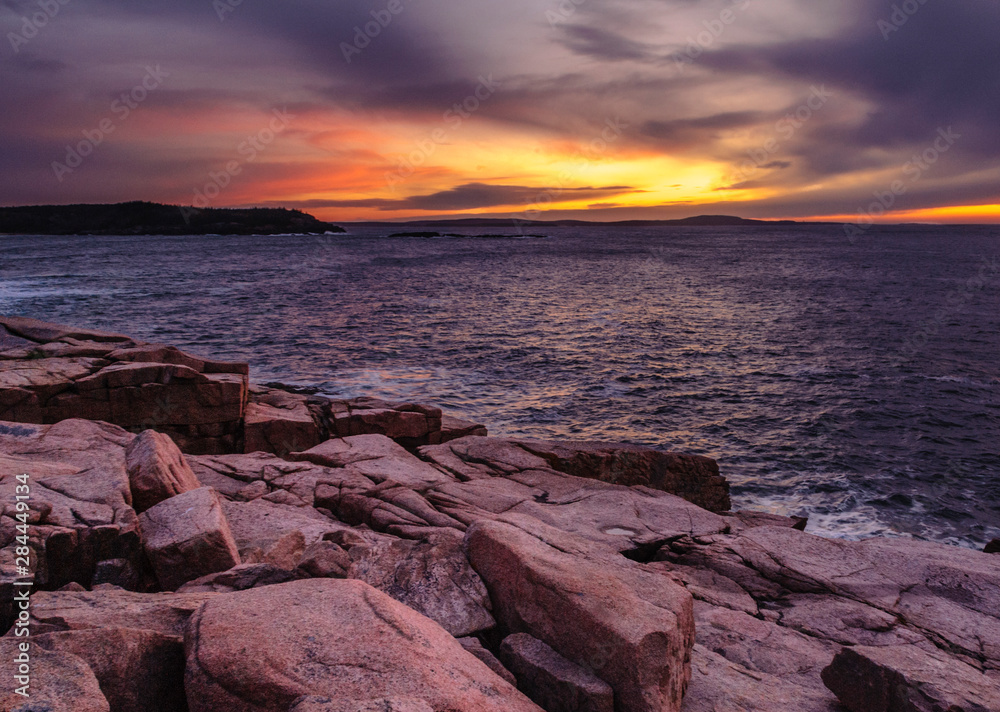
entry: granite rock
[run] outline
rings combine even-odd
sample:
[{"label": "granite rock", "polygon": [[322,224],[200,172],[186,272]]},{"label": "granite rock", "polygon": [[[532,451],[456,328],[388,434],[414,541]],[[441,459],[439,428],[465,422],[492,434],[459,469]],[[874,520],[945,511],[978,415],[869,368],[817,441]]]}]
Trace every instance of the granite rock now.
[{"label": "granite rock", "polygon": [[169,498],[202,487],[174,442],[167,436],[148,429],[135,438],[126,448],[125,455],[133,507],[139,514]]},{"label": "granite rock", "polygon": [[548,712],[614,712],[614,695],[611,687],[587,670],[564,658],[543,642],[523,633],[518,633],[507,637],[500,647],[500,658],[518,681],[518,688]]},{"label": "granite rock", "polygon": [[186,688],[190,712],[212,712],[223,709],[253,709],[262,712],[284,712],[309,695],[361,705],[407,697],[412,703],[423,702],[433,710],[478,710],[482,712],[538,712],[539,708],[483,665],[437,624],[358,580],[313,579],[218,596],[205,604],[190,620],[185,643],[187,658]]},{"label": "granite rock", "polygon": [[994,712],[1000,709],[1000,684],[974,668],[953,661],[944,656],[912,646],[890,646],[878,647],[858,646],[842,649],[822,674],[824,682],[839,698],[850,712],[927,712],[939,710],[950,712]]},{"label": "granite rock", "polygon": [[228,570],[240,563],[239,551],[223,510],[219,495],[211,488],[204,487],[175,496],[156,505],[142,514],[140,520],[144,547],[163,590],[174,590],[189,581],[206,575]]},{"label": "granite rock", "polygon": [[501,522],[476,522],[466,534],[468,557],[489,588],[496,618],[507,633],[525,632],[544,642],[561,655],[607,683],[613,690],[618,709],[633,712],[679,710],[690,675],[690,652],[695,638],[691,596],[669,578],[650,572],[624,559],[617,565],[610,549],[595,561],[592,555],[600,553],[600,546],[554,529],[523,522],[521,527]]},{"label": "granite rock", "polygon": [[57,632],[33,637],[32,642],[36,648],[53,652],[73,654],[86,662],[96,677],[102,692],[109,703],[111,712],[186,712],[186,702],[183,689],[184,661],[183,643],[177,637],[148,630],[120,628],[106,628]]},{"label": "granite rock", "polygon": [[[14,662],[24,651],[19,647],[25,640],[18,638],[2,638],[0,642],[0,655],[5,662],[0,668],[0,708],[6,712],[110,712],[110,707],[92,670],[83,659],[70,653],[62,652],[50,652],[30,645],[29,652],[28,675],[20,676]],[[19,694],[16,690],[22,690],[25,694]],[[30,686],[25,690],[25,684]]]}]

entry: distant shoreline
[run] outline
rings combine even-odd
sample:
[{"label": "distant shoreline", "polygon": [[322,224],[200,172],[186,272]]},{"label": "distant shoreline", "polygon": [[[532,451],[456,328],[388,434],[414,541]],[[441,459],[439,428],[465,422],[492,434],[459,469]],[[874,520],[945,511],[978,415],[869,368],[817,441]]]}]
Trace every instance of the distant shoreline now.
[{"label": "distant shoreline", "polygon": [[[385,228],[395,231],[435,227],[453,228],[512,228],[516,230],[553,228],[730,227],[766,228],[792,228],[838,226],[839,222],[749,219],[726,215],[703,215],[667,220],[590,221],[584,220],[522,220],[516,217],[500,218],[469,217],[391,221],[356,221],[329,223],[299,210],[280,208],[199,208],[135,201],[129,203],[25,206],[0,207],[0,236],[36,235],[41,236],[203,236],[226,235],[261,236],[347,234],[351,228]],[[987,224],[884,223],[879,228],[940,227],[997,227]]]},{"label": "distant shoreline", "polygon": [[226,209],[214,208],[199,209],[145,202],[131,202],[116,204],[96,204],[32,206],[0,208],[0,234],[15,235],[74,235],[97,236],[128,235],[141,236],[318,234],[347,232],[341,227],[318,219],[301,211],[278,208]]},{"label": "distant shoreline", "polygon": [[342,225],[350,227],[425,227],[442,226],[465,227],[500,227],[513,225],[523,227],[628,227],[695,226],[717,227],[730,226],[760,226],[764,227],[779,226],[832,225],[839,223],[806,223],[788,220],[771,221],[747,219],[734,216],[716,215],[701,215],[681,219],[665,220],[592,221],[576,220],[532,220],[528,221],[515,218],[459,218],[432,220],[426,219],[402,221],[369,221],[343,222]]}]

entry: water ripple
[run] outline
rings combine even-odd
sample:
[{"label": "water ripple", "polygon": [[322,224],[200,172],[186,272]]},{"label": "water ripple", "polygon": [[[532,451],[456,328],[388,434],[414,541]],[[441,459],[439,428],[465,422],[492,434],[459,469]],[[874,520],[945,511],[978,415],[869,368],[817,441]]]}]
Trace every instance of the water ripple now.
[{"label": "water ripple", "polygon": [[344,237],[0,238],[0,311],[120,331],[220,358],[249,360],[257,378],[313,386],[336,396],[372,395],[434,402],[457,414],[484,421],[499,435],[625,440],[715,456],[733,485],[736,504],[780,513],[810,515],[812,530],[837,536],[897,534],[979,546],[1000,533],[1000,275],[983,271],[1000,253],[997,230],[922,228],[871,231],[869,243],[850,245],[836,228],[789,229],[551,229],[551,240],[392,239],[375,229]]}]

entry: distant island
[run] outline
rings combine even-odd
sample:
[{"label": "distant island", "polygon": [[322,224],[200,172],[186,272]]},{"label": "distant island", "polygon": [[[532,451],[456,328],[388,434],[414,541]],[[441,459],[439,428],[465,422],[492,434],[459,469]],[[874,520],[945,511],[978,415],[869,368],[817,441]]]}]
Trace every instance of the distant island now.
[{"label": "distant island", "polygon": [[701,215],[679,219],[663,220],[590,221],[584,220],[523,220],[514,216],[506,218],[465,217],[393,221],[358,221],[337,225],[322,221],[300,210],[281,208],[211,208],[201,209],[140,201],[122,203],[0,207],[0,234],[41,235],[262,235],[347,233],[343,226],[355,227],[415,228],[394,233],[392,237],[465,237],[458,234],[425,231],[428,227],[467,228],[515,228],[523,232],[523,228],[586,227],[796,227],[833,224],[787,220],[758,220],[725,215]]},{"label": "distant island", "polygon": [[391,227],[468,227],[472,228],[521,226],[538,227],[610,226],[629,227],[684,226],[705,226],[710,227],[733,226],[797,226],[823,224],[829,223],[800,222],[791,220],[758,220],[722,215],[701,215],[682,219],[662,220],[594,221],[578,220],[556,220],[552,221],[534,220],[523,220],[515,217],[505,218],[474,218],[413,220],[393,222],[372,221],[351,223],[352,226],[376,227],[380,226]]},{"label": "distant island", "polygon": [[33,206],[0,208],[0,234],[55,235],[263,235],[345,233],[343,228],[320,220],[299,210],[276,208],[225,209],[217,208],[199,209],[136,201],[125,203]]}]

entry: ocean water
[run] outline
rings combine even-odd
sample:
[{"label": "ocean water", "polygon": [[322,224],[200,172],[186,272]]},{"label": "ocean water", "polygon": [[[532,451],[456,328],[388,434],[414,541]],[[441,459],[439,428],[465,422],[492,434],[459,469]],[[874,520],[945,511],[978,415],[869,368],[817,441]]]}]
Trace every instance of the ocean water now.
[{"label": "ocean water", "polygon": [[171,343],[207,356],[250,361],[255,379],[311,386],[334,396],[370,395],[435,403],[457,415],[485,422],[496,435],[629,441],[714,456],[732,485],[737,507],[810,516],[810,531],[837,538],[895,534],[979,547],[1000,534],[1000,230],[987,228],[873,228],[852,244],[837,226],[800,228],[552,228],[544,239],[388,238],[389,229],[365,228],[345,236],[219,237],[0,237],[0,312],[124,332],[142,339]]}]

